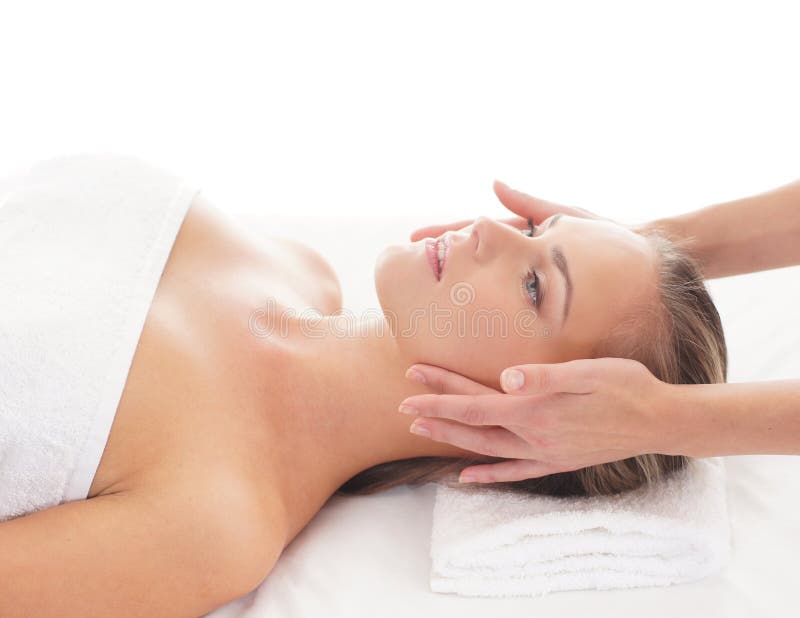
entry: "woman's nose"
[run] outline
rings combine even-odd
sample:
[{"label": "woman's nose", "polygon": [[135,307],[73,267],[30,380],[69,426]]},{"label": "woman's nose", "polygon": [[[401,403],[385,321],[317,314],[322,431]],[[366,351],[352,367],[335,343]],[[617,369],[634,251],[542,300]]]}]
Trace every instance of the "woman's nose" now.
[{"label": "woman's nose", "polygon": [[489,259],[499,251],[504,249],[509,251],[511,243],[515,241],[517,236],[522,237],[519,231],[509,225],[494,220],[484,216],[479,216],[474,220],[473,231],[477,238],[476,247],[476,254],[479,259]]}]

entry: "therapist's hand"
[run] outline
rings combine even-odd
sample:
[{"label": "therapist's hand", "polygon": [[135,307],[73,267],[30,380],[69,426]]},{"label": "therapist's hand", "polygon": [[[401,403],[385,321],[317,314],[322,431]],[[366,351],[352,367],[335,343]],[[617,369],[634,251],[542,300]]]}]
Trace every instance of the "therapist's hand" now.
[{"label": "therapist's hand", "polygon": [[[461,482],[468,482],[467,475],[475,482],[505,482],[545,476],[650,453],[680,454],[673,449],[684,430],[676,420],[677,407],[671,403],[671,385],[660,381],[642,364],[634,360],[614,358],[576,360],[563,363],[513,366],[503,371],[501,378],[503,393],[436,366],[421,364],[412,365],[406,375],[411,380],[416,371],[437,394],[412,395],[400,404],[417,409],[416,423],[430,429],[431,439],[492,457],[506,458],[510,461],[466,467],[460,474]],[[522,386],[515,387],[514,376],[523,378]]]},{"label": "therapist's hand", "polygon": [[[577,217],[599,219],[606,219],[579,207],[563,205],[541,199],[513,189],[499,181],[495,180],[493,186],[493,190],[501,203],[517,216],[502,219],[498,220],[521,229],[527,228],[527,219],[531,218],[536,226],[552,215],[560,213]],[[410,239],[413,242],[428,237],[436,237],[448,230],[460,229],[471,224],[474,219],[466,219],[446,224],[434,225],[418,229],[412,232]]]}]

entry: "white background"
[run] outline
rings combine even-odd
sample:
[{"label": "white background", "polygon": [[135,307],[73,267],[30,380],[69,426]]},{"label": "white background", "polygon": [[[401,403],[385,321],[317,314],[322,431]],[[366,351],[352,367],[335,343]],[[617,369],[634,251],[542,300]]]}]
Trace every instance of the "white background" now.
[{"label": "white background", "polygon": [[168,2],[26,2],[0,4],[0,176],[25,168],[38,159],[66,153],[106,150],[136,154],[168,167],[199,185],[214,204],[231,212],[294,215],[418,215],[433,223],[474,216],[506,216],[490,189],[494,177],[546,199],[579,206],[631,223],[767,190],[800,177],[800,79],[800,41],[793,3],[747,2],[416,2]]}]

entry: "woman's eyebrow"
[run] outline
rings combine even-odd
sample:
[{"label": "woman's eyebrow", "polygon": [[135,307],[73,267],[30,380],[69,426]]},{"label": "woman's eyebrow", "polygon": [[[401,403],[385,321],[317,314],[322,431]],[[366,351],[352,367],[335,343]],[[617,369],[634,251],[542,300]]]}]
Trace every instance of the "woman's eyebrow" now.
[{"label": "woman's eyebrow", "polygon": [[563,213],[559,213],[554,215],[547,219],[547,225],[545,226],[543,231],[548,229],[554,226],[562,216]]},{"label": "woman's eyebrow", "polygon": [[560,246],[554,246],[551,251],[552,260],[564,279],[566,290],[563,312],[562,325],[562,329],[568,315],[571,304],[572,289],[573,289],[567,262]]}]

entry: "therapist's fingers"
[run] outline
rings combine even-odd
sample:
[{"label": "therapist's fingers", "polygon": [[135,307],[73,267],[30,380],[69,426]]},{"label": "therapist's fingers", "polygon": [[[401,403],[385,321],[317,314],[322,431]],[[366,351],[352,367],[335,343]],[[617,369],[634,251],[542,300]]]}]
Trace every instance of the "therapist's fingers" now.
[{"label": "therapist's fingers", "polygon": [[[579,207],[563,205],[532,196],[520,191],[511,188],[500,180],[494,180],[493,189],[500,202],[508,209],[519,216],[514,217],[497,219],[499,221],[521,229],[526,227],[528,218],[532,219],[535,224],[539,224],[545,219],[554,214],[561,213],[568,215],[585,218],[603,218],[591,212]],[[464,219],[446,224],[438,224],[415,229],[410,236],[410,241],[415,242],[427,237],[437,237],[446,231],[460,229],[472,224],[475,219]]]},{"label": "therapist's fingers", "polygon": [[501,386],[506,394],[519,395],[539,395],[563,392],[582,394],[592,392],[596,389],[598,374],[606,364],[601,364],[601,359],[578,359],[575,360],[551,364],[536,364],[520,365],[507,368],[502,372],[500,378]]},{"label": "therapist's fingers", "polygon": [[[458,230],[470,225],[474,222],[474,219],[466,219],[446,224],[439,224],[420,228],[412,232],[410,239],[413,243],[427,237],[437,237],[449,230]],[[527,220],[516,216],[512,217],[500,218],[496,220],[521,229],[527,228]]]},{"label": "therapist's fingers", "polygon": [[563,471],[545,462],[528,459],[515,459],[513,460],[490,464],[484,464],[472,466],[463,469],[459,476],[459,481],[465,483],[469,482],[484,483],[521,481],[531,478],[537,478]]},{"label": "therapist's fingers", "polygon": [[428,226],[414,230],[411,235],[410,238],[412,242],[428,237],[437,237],[446,231],[460,229],[473,223],[474,219],[464,219],[447,224],[440,224]]},{"label": "therapist's fingers", "polygon": [[527,442],[515,434],[501,427],[474,427],[439,419],[424,419],[415,419],[409,428],[412,433],[418,433],[419,428],[430,433],[418,434],[435,441],[447,443],[472,452],[492,457],[527,457],[530,453],[530,448]]},{"label": "therapist's fingers", "polygon": [[441,394],[460,394],[467,395],[494,394],[500,392],[459,374],[437,366],[425,364],[416,364],[409,367],[405,375],[407,378],[421,382]]},{"label": "therapist's fingers", "polygon": [[545,407],[549,407],[544,400],[547,396],[511,397],[501,394],[469,395],[447,394],[421,394],[408,397],[400,403],[399,411],[418,416],[447,419],[474,426],[487,425],[501,425],[505,426],[520,425],[533,428],[537,428],[537,420]]},{"label": "therapist's fingers", "polygon": [[503,205],[523,219],[532,218],[535,224],[538,224],[548,217],[558,213],[584,218],[601,218],[593,213],[578,207],[562,205],[529,195],[525,193],[511,188],[501,181],[495,180],[493,186],[494,192]]}]

